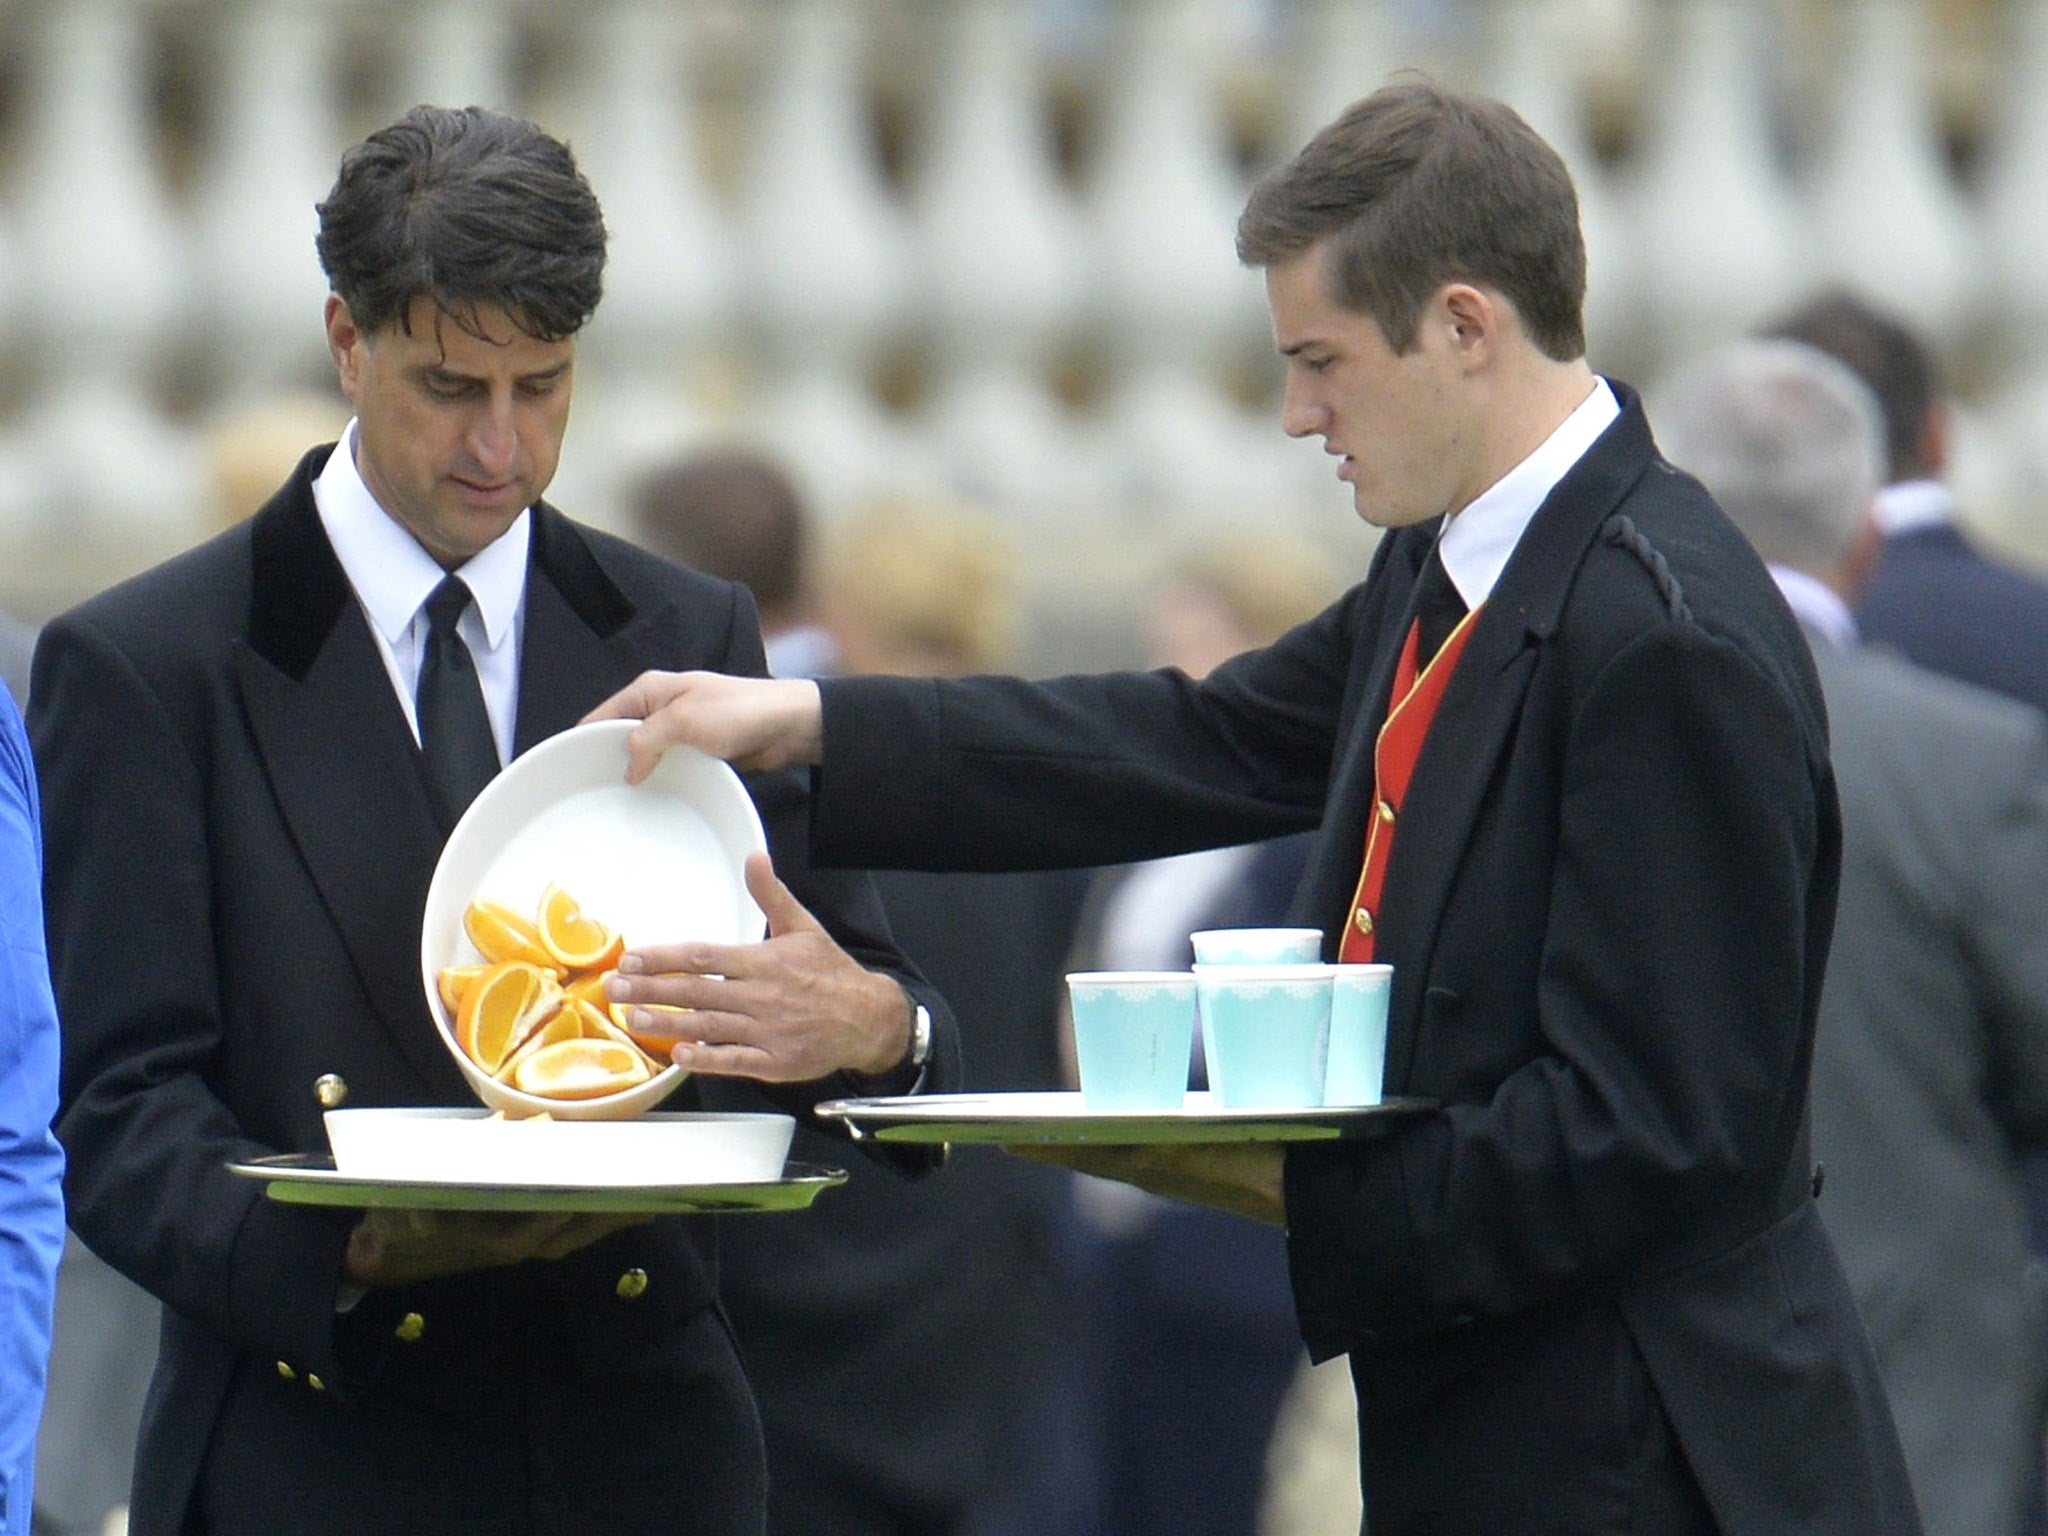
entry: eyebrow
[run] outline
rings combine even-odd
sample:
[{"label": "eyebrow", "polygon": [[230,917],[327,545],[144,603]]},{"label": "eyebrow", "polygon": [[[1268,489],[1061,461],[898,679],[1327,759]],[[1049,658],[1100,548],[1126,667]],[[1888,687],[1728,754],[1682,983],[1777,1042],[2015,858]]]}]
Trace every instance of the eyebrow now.
[{"label": "eyebrow", "polygon": [[[417,367],[417,376],[431,381],[454,383],[470,383],[483,382],[483,376],[471,374],[450,368],[440,362],[426,362]],[[518,375],[513,382],[521,384],[554,380],[566,374],[573,365],[573,360],[566,359],[550,367]]]}]

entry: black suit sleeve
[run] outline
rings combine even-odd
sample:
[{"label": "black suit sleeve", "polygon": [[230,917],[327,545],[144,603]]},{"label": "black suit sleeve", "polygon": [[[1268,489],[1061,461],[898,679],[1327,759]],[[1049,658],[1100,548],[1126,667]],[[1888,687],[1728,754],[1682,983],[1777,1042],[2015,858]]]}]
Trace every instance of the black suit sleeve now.
[{"label": "black suit sleeve", "polygon": [[922,869],[985,870],[1078,867],[1134,861],[1202,848],[1234,845],[1311,829],[1319,824],[1349,696],[1360,589],[1267,648],[1228,661],[1199,684],[1176,671],[1074,676],[1036,683],[993,677],[940,681],[875,678],[824,681],[824,766],[818,773],[817,855],[822,862]]}]

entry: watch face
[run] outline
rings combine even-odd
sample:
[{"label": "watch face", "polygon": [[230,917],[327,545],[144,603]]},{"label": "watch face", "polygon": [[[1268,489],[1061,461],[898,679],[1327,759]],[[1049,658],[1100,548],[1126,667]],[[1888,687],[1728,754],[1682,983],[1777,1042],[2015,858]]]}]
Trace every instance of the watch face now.
[{"label": "watch face", "polygon": [[917,1005],[914,1012],[910,1058],[910,1064],[920,1068],[927,1064],[932,1049],[932,1026],[929,1012],[925,1006]]}]

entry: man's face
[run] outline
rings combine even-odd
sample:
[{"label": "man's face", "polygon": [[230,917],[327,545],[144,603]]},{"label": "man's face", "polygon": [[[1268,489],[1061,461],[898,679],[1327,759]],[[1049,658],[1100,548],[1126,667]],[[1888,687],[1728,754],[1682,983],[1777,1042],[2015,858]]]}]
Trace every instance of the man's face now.
[{"label": "man's face", "polygon": [[556,470],[571,399],[574,340],[540,341],[522,331],[504,309],[484,306],[475,317],[483,336],[472,335],[423,297],[411,302],[408,331],[394,324],[371,336],[359,331],[339,297],[329,297],[326,313],[327,333],[342,388],[358,416],[357,461],[363,480],[384,510],[448,570],[456,568],[501,536],[523,510],[541,496]]},{"label": "man's face", "polygon": [[1267,268],[1266,283],[1275,344],[1287,362],[1282,428],[1292,437],[1321,436],[1327,453],[1341,457],[1337,477],[1350,484],[1359,517],[1377,527],[1396,529],[1463,507],[1484,485],[1467,488],[1479,442],[1451,325],[1429,305],[1410,351],[1396,355],[1373,318],[1335,303],[1324,278],[1325,247],[1317,245],[1291,260]]}]

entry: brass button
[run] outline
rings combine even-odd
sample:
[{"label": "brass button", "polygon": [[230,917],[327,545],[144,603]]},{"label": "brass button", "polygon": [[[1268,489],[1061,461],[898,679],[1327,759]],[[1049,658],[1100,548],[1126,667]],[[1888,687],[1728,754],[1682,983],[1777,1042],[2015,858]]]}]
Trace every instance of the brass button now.
[{"label": "brass button", "polygon": [[416,1342],[424,1332],[424,1320],[421,1314],[414,1312],[407,1312],[393,1330],[397,1339],[406,1343]]},{"label": "brass button", "polygon": [[634,1267],[624,1272],[619,1278],[615,1287],[616,1295],[623,1300],[634,1300],[644,1294],[648,1287],[648,1276],[642,1268]]},{"label": "brass button", "polygon": [[314,1085],[315,1097],[323,1108],[332,1109],[340,1107],[348,1098],[348,1088],[344,1079],[337,1074],[329,1073],[319,1076]]},{"label": "brass button", "polygon": [[1395,810],[1388,801],[1383,799],[1378,802],[1378,814],[1382,822],[1391,824],[1395,819]]},{"label": "brass button", "polygon": [[275,1363],[279,1376],[287,1381],[296,1379],[296,1372],[287,1362],[280,1360]]},{"label": "brass button", "polygon": [[309,1373],[305,1379],[309,1388],[316,1392],[323,1392],[326,1386],[318,1375]]},{"label": "brass button", "polygon": [[1370,911],[1364,907],[1359,907],[1354,914],[1355,925],[1360,933],[1364,935],[1371,935],[1373,931],[1373,920]]}]

